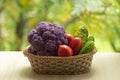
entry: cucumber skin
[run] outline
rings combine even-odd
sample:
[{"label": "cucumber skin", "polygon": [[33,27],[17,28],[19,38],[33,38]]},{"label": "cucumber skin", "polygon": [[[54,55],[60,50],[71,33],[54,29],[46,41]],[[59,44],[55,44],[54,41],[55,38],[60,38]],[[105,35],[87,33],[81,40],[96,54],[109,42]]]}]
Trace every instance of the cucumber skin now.
[{"label": "cucumber skin", "polygon": [[84,45],[80,52],[78,53],[80,54],[84,54],[90,52],[94,49],[95,46],[94,41],[87,41]]},{"label": "cucumber skin", "polygon": [[93,36],[89,36],[87,40],[88,41],[94,41],[95,43],[95,40]]}]

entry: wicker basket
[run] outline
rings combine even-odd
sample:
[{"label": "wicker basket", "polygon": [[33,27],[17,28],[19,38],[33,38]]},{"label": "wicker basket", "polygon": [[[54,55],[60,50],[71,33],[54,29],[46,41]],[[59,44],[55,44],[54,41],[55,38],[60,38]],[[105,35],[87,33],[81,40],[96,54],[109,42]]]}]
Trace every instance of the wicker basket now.
[{"label": "wicker basket", "polygon": [[67,57],[62,57],[46,56],[40,56],[34,55],[30,53],[28,53],[27,49],[23,52],[25,56],[27,56],[29,60],[31,65],[34,72],[41,74],[78,74],[85,73],[90,71],[91,64],[93,56],[96,52],[96,47],[92,52],[88,53],[75,56]]}]

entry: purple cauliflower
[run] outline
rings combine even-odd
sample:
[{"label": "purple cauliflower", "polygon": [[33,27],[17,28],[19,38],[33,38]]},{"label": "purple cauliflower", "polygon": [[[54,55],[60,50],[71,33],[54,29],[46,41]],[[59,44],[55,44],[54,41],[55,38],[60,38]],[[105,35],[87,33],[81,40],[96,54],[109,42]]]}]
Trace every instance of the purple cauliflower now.
[{"label": "purple cauliflower", "polygon": [[28,52],[33,54],[45,56],[57,56],[57,54],[58,46],[63,44],[68,45],[68,41],[66,37],[64,28],[54,23],[45,22],[41,22],[41,24],[40,22],[36,29],[33,29],[28,35],[28,41],[31,45],[28,50]]}]

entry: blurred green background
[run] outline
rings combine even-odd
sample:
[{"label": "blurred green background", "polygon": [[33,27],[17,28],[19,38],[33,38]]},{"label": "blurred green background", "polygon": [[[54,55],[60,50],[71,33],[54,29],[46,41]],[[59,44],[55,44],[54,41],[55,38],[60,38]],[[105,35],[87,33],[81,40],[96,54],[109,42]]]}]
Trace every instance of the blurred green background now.
[{"label": "blurred green background", "polygon": [[72,35],[74,28],[81,25],[85,25],[88,30],[90,34],[94,36],[96,40],[95,41],[98,51],[103,52],[120,52],[120,0],[0,0],[0,51],[14,51],[23,50],[25,47],[29,45],[29,44],[27,41],[27,35],[31,29],[35,28],[40,21],[45,21],[54,22],[65,27],[66,31],[71,33]]}]

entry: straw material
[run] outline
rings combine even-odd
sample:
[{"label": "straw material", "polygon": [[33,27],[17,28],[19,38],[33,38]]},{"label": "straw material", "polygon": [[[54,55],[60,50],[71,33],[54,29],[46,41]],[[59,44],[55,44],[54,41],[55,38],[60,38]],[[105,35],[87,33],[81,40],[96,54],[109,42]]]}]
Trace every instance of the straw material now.
[{"label": "straw material", "polygon": [[25,56],[27,56],[29,60],[31,65],[34,72],[41,74],[59,74],[57,75],[62,74],[80,74],[85,73],[90,71],[90,69],[92,61],[93,56],[96,52],[96,47],[92,52],[84,54],[74,56],[68,57],[59,57],[55,56],[57,57],[53,56],[40,56],[29,53],[28,53],[27,49],[23,52]]}]

